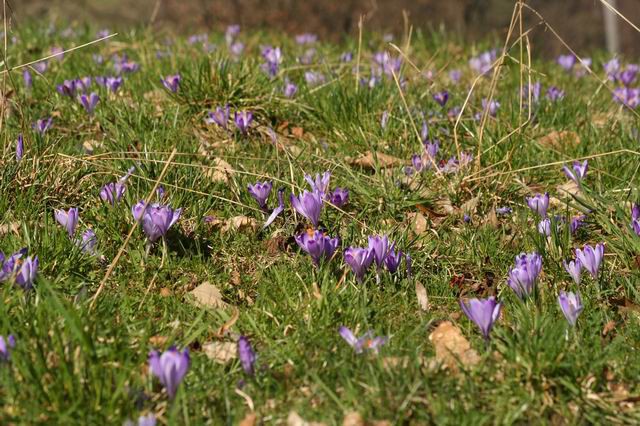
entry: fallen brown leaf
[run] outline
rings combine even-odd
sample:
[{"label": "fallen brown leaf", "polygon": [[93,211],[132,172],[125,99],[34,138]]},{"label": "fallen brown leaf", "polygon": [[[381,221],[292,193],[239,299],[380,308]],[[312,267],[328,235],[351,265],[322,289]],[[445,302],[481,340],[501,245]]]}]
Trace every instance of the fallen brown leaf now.
[{"label": "fallen brown leaf", "polygon": [[361,414],[357,412],[354,411],[346,413],[343,419],[343,426],[365,426],[365,422]]},{"label": "fallen brown leaf", "polygon": [[298,414],[294,411],[291,411],[288,416],[287,419],[287,426],[324,426],[324,423],[316,422],[309,422],[305,420]]},{"label": "fallen brown leaf", "polygon": [[152,346],[157,347],[163,347],[166,343],[168,339],[166,336],[158,335],[149,338],[149,342]]},{"label": "fallen brown leaf", "polygon": [[427,232],[428,228],[428,223],[426,217],[422,213],[418,212],[411,212],[407,214],[412,231],[417,235],[421,235]]},{"label": "fallen brown leaf", "polygon": [[233,359],[237,358],[237,344],[233,342],[211,342],[203,345],[203,349],[205,353],[208,358],[213,360],[218,363],[225,364]]},{"label": "fallen brown leaf", "polygon": [[219,158],[212,158],[212,165],[206,169],[205,176],[207,176],[211,181],[216,182],[228,183],[231,177],[234,177],[235,171],[231,165],[225,161]]},{"label": "fallen brown leaf", "polygon": [[390,155],[382,153],[372,153],[371,151],[367,151],[366,153],[354,159],[348,158],[346,159],[348,164],[358,166],[369,169],[374,170],[376,167],[383,168],[398,166],[406,163],[406,161]]},{"label": "fallen brown leaf", "polygon": [[254,232],[256,232],[258,228],[258,222],[253,218],[242,216],[237,216],[227,219],[222,226],[221,231],[224,233],[231,231],[239,231],[239,232],[248,230]]},{"label": "fallen brown leaf", "polygon": [[565,183],[557,186],[557,190],[560,195],[575,195],[579,193],[580,191],[580,187],[572,180],[570,180]]},{"label": "fallen brown leaf", "polygon": [[419,307],[424,311],[429,311],[429,303],[426,288],[419,281],[415,281],[415,290],[418,302]]},{"label": "fallen brown leaf", "polygon": [[8,234],[12,233],[16,235],[19,235],[20,228],[20,224],[16,222],[10,222],[12,223],[8,223],[0,225],[0,236],[4,236]]},{"label": "fallen brown leaf", "polygon": [[163,297],[167,297],[171,296],[172,293],[170,289],[166,287],[162,287],[160,290],[160,296]]},{"label": "fallen brown leaf", "polygon": [[254,426],[257,420],[257,416],[255,412],[250,412],[245,415],[245,417],[239,422],[238,426]]},{"label": "fallen brown leaf", "polygon": [[224,308],[228,305],[222,300],[222,295],[220,291],[217,287],[213,285],[208,282],[204,282],[189,293],[194,297],[194,303],[199,306],[203,307],[220,308]]},{"label": "fallen brown leaf", "polygon": [[463,335],[459,328],[448,321],[444,321],[436,327],[436,329],[429,335],[429,339],[435,347],[435,359],[454,372],[458,372],[459,364],[468,367],[476,365],[480,360],[478,353],[473,349],[468,341]]},{"label": "fallen brown leaf", "polygon": [[537,141],[542,147],[561,149],[559,148],[572,147],[577,146],[581,141],[580,137],[576,132],[572,131],[568,131],[552,131],[546,135],[538,139]]},{"label": "fallen brown leaf", "polygon": [[304,133],[304,129],[301,127],[293,127],[291,130],[291,134],[295,137],[300,139],[301,138],[303,137]]},{"label": "fallen brown leaf", "polygon": [[224,336],[227,332],[237,321],[239,319],[239,315],[240,311],[236,307],[232,307],[234,311],[231,317],[221,326],[219,330],[217,330],[216,335],[219,337],[224,337]]}]

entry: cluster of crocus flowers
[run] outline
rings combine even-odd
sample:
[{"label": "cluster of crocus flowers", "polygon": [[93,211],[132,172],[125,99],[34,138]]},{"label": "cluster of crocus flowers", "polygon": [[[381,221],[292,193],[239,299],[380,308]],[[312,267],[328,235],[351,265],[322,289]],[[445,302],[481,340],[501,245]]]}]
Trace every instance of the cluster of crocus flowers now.
[{"label": "cluster of crocus flowers", "polygon": [[535,253],[522,253],[516,257],[514,266],[510,269],[507,283],[520,299],[525,299],[534,293],[538,277],[542,269],[542,258],[539,254]]},{"label": "cluster of crocus flowers", "polygon": [[385,268],[392,274],[396,273],[404,257],[408,271],[410,267],[408,255],[406,255],[401,251],[395,249],[395,244],[390,241],[386,235],[373,235],[368,237],[368,245],[366,248],[362,247],[350,247],[344,251],[344,260],[350,267],[356,278],[357,282],[362,283],[367,272],[370,266],[375,262],[376,266],[376,275],[378,280],[383,269]]},{"label": "cluster of crocus flowers", "polygon": [[318,266],[324,259],[329,260],[333,256],[339,245],[339,238],[332,238],[317,230],[309,230],[308,232],[304,232],[296,236],[295,239],[299,247],[308,254],[309,254],[315,266]]},{"label": "cluster of crocus flowers", "polygon": [[243,369],[247,375],[252,376],[255,374],[256,355],[250,343],[250,342],[246,336],[240,336],[237,345],[238,355]]},{"label": "cluster of crocus flowers", "polygon": [[123,77],[103,76],[98,76],[94,78],[98,85],[107,88],[111,93],[116,93],[121,86],[123,82]]},{"label": "cluster of crocus flowers", "polygon": [[115,182],[111,182],[104,185],[100,190],[99,195],[102,201],[111,205],[111,206],[115,206],[122,198],[126,190],[126,182],[133,173],[136,167],[133,166],[129,168],[126,174],[119,179]]},{"label": "cluster of crocus flowers", "polygon": [[420,154],[413,154],[411,159],[412,165],[411,167],[405,169],[405,174],[411,175],[415,172],[420,173],[425,170],[429,170],[435,165],[437,166],[436,158],[439,151],[439,141],[437,140],[430,141],[425,138],[425,142],[423,144],[423,152]]},{"label": "cluster of crocus flowers", "polygon": [[384,336],[374,336],[372,331],[368,331],[359,338],[348,328],[342,325],[339,329],[339,334],[354,350],[358,354],[365,352],[370,352],[376,355],[379,351],[380,347],[388,342],[388,338]]},{"label": "cluster of crocus flowers", "polygon": [[594,279],[597,277],[600,267],[604,257],[604,245],[601,242],[594,247],[586,245],[581,249],[576,249],[574,254],[582,267],[587,270]]},{"label": "cluster of crocus flowers", "polygon": [[96,253],[97,237],[95,233],[92,229],[86,229],[79,239],[74,239],[79,218],[78,208],[71,208],[66,211],[64,210],[54,210],[54,219],[67,231],[69,238],[77,244],[83,252],[94,255]]},{"label": "cluster of crocus flowers", "polygon": [[479,299],[475,298],[467,301],[460,300],[460,306],[465,315],[478,326],[485,340],[489,341],[490,333],[494,324],[500,316],[502,304],[498,302],[495,297],[492,296],[485,299]]},{"label": "cluster of crocus flowers", "polygon": [[132,207],[132,214],[135,220],[141,223],[143,230],[147,237],[149,243],[153,243],[159,239],[165,236],[170,227],[178,221],[183,209],[173,209],[166,205],[161,205],[158,203],[148,204],[142,199]]},{"label": "cluster of crocus flowers", "polygon": [[[228,104],[224,107],[219,106],[213,111],[209,111],[204,119],[206,124],[215,124],[228,131],[228,123],[230,119],[230,108]],[[236,127],[243,135],[246,135],[253,121],[253,113],[249,111],[236,111],[234,114],[233,120]]]},{"label": "cluster of crocus flowers", "polygon": [[148,360],[151,373],[158,378],[160,382],[165,388],[170,399],[175,397],[178,387],[187,373],[190,365],[189,349],[185,349],[181,352],[174,347],[170,347],[169,349],[161,354],[155,350],[150,352]]},{"label": "cluster of crocus flowers", "polygon": [[[268,213],[269,209],[267,203],[270,193],[271,193],[273,184],[269,181],[261,182],[259,181],[254,184],[248,184],[248,192],[258,204],[260,208],[264,213]],[[280,188],[277,195],[278,201],[278,206],[273,209],[263,226],[264,229],[269,226],[284,209],[284,201],[283,197],[284,193],[284,189]]]},{"label": "cluster of crocus flowers", "polygon": [[472,70],[481,75],[488,73],[492,69],[493,65],[497,58],[497,50],[493,49],[481,53],[477,56],[473,57],[469,60],[469,65]]},{"label": "cluster of crocus flowers", "polygon": [[9,361],[12,349],[15,348],[16,343],[14,335],[9,335],[5,338],[4,336],[0,335],[0,361],[6,362]]},{"label": "cluster of crocus flowers", "polygon": [[5,258],[4,253],[0,251],[0,282],[12,281],[17,285],[26,290],[32,289],[37,274],[39,263],[38,257],[27,256],[27,249],[24,248],[13,254],[9,258]]},{"label": "cluster of crocus flowers", "polygon": [[173,93],[177,93],[178,90],[180,85],[181,79],[181,75],[179,74],[174,74],[160,79],[161,82],[166,89]]},{"label": "cluster of crocus flowers", "polygon": [[282,52],[280,48],[276,47],[267,46],[262,49],[262,55],[266,62],[262,65],[262,69],[271,77],[275,77],[278,73],[279,67],[283,60]]}]

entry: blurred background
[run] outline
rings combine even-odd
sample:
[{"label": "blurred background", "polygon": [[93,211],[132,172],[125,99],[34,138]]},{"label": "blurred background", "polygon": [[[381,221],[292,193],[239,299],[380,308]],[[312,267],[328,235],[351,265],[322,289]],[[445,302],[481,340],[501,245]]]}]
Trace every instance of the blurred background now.
[{"label": "blurred background", "polygon": [[[294,34],[311,31],[322,38],[335,41],[343,37],[356,34],[359,16],[364,15],[366,19],[366,29],[401,34],[403,27],[403,11],[407,11],[411,25],[422,29],[443,27],[473,41],[491,34],[502,37],[509,23],[514,4],[514,0],[319,0],[315,1],[297,0],[9,0],[15,23],[43,18],[64,22],[89,23],[93,26],[119,28],[153,22],[154,26],[186,34],[214,30],[223,30],[229,24],[239,23],[244,29],[268,28],[282,30]],[[526,3],[536,9],[559,33],[569,44],[580,52],[606,47],[603,5],[597,0],[531,0]],[[640,55],[640,33],[618,19],[618,50],[626,55],[635,56]],[[539,55],[552,56],[566,51],[551,33],[539,26],[532,36],[534,52]],[[608,0],[617,3],[617,8],[633,23],[640,24],[640,0]],[[540,20],[531,13],[527,13],[528,24],[534,24]]]}]

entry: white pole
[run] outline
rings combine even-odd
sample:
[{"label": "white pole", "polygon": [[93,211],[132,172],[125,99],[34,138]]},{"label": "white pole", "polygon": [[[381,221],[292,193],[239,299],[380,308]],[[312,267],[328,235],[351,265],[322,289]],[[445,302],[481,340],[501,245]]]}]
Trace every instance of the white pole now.
[{"label": "white pole", "polygon": [[606,45],[608,52],[613,55],[619,53],[620,47],[620,42],[617,15],[604,3],[608,3],[613,9],[617,9],[617,0],[603,0],[604,28],[605,31]]}]

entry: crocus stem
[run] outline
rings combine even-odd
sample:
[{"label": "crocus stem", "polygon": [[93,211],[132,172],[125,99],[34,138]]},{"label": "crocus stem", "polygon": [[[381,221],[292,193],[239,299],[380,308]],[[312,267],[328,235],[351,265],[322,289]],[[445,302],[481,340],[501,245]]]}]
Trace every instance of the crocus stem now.
[{"label": "crocus stem", "polygon": [[167,256],[168,250],[166,242],[166,240],[163,236],[162,241],[162,252],[161,263],[159,267],[161,270],[164,265],[166,256]]}]

